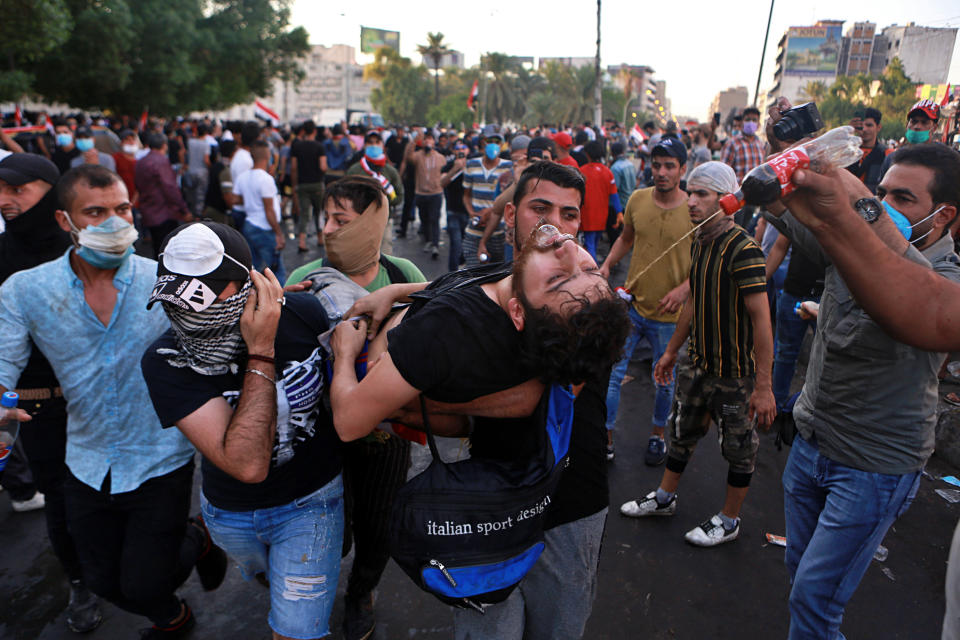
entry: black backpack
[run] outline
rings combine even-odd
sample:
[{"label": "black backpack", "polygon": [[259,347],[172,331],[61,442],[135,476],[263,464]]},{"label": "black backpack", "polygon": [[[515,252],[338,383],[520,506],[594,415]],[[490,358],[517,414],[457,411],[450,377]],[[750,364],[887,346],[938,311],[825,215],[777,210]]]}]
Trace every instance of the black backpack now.
[{"label": "black backpack", "polygon": [[[450,463],[441,461],[421,395],[424,425],[433,460],[427,469],[402,486],[394,500],[390,536],[390,553],[394,560],[420,588],[450,605],[482,611],[485,605],[504,601],[538,559],[544,548],[543,521],[563,469],[567,465],[575,399],[570,390],[555,384],[546,389],[531,419],[537,426],[537,455],[523,460],[497,460],[476,458]],[[407,313],[414,313],[430,299],[448,289],[497,280],[504,276],[504,265],[486,265],[449,274],[418,294]]]}]

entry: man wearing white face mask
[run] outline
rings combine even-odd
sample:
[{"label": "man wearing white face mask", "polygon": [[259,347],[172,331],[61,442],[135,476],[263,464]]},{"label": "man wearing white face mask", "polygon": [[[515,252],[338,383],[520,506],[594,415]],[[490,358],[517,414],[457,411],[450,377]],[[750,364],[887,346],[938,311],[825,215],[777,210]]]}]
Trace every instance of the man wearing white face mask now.
[{"label": "man wearing white face mask", "polygon": [[62,177],[56,188],[62,208],[56,212],[57,224],[71,235],[74,244],[60,258],[10,276],[0,288],[0,392],[14,387],[34,344],[50,362],[68,405],[65,495],[67,519],[87,585],[95,593],[126,610],[148,617],[153,624],[143,638],[179,638],[194,625],[192,611],[174,592],[196,565],[205,588],[218,587],[226,568],[226,557],[212,545],[202,521],[188,522],[193,470],[193,447],[179,432],[162,432],[138,364],[145,348],[168,328],[168,321],[160,309],[146,310],[143,306],[153,287],[156,262],[132,254],[137,234],[132,224],[131,207],[125,185],[116,174],[98,165],[81,165]]}]

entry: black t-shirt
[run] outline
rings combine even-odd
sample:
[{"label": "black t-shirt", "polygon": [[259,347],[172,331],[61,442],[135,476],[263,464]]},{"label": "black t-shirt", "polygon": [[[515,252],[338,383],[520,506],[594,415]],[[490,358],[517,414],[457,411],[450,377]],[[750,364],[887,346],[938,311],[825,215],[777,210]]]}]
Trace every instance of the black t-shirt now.
[{"label": "black t-shirt", "polygon": [[405,148],[408,141],[405,137],[398,135],[392,135],[384,144],[385,148],[385,152],[389,160],[398,168],[402,162]]},{"label": "black t-shirt", "polygon": [[[395,365],[404,379],[430,399],[454,403],[465,402],[516,386],[535,377],[535,373],[517,364],[517,355],[520,350],[520,334],[500,306],[487,296],[479,285],[446,292],[431,300],[415,314],[408,317],[389,333],[388,350]],[[532,423],[528,418],[510,419],[479,418],[474,419],[474,430],[471,436],[471,455],[490,459],[515,459],[535,454],[538,440],[534,429],[543,427]]]},{"label": "black t-shirt", "polygon": [[177,165],[181,163],[180,154],[181,151],[184,147],[179,137],[180,136],[173,136],[168,139],[168,159],[172,165]]},{"label": "black t-shirt", "polygon": [[[255,484],[244,483],[223,472],[204,457],[202,464],[204,496],[217,508],[234,511],[245,511],[282,505],[315,491],[333,479],[341,470],[340,443],[321,398],[325,381],[322,350],[316,337],[329,328],[320,302],[310,294],[288,294],[277,330],[276,354],[278,385],[277,431],[268,476],[263,482]],[[174,331],[168,330],[143,355],[142,370],[156,411],[163,427],[169,427],[198,409],[211,399],[223,396],[235,409],[243,381],[243,373],[212,376],[199,374],[188,367],[174,368],[157,352],[157,348],[175,348]]]},{"label": "black t-shirt", "polygon": [[825,270],[809,259],[798,247],[794,245],[784,282],[783,289],[792,296],[806,299],[820,296],[823,293]]},{"label": "black t-shirt", "polygon": [[62,175],[70,169],[70,163],[72,159],[80,155],[81,152],[75,147],[68,152],[63,150],[61,147],[57,147],[51,155],[51,160],[57,167]]},{"label": "black t-shirt", "polygon": [[323,172],[321,171],[319,158],[326,155],[324,146],[316,140],[304,140],[294,140],[291,146],[291,158],[297,158],[297,172],[298,184],[318,183],[323,181]]},{"label": "black t-shirt", "polygon": [[[467,213],[463,201],[463,170],[444,188],[445,200],[448,211],[463,213]],[[454,160],[449,160],[443,168],[441,172],[446,173],[450,171],[454,165]]]}]

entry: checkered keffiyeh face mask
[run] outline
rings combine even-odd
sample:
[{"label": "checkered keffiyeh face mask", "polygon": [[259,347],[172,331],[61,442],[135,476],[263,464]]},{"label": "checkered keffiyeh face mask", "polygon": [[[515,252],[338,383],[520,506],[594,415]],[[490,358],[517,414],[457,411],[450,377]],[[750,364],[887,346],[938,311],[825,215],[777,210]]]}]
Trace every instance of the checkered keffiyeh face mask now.
[{"label": "checkered keffiyeh face mask", "polygon": [[240,320],[253,283],[248,279],[241,289],[234,295],[212,304],[201,312],[188,311],[169,303],[163,302],[164,309],[176,334],[178,349],[159,349],[158,354],[167,356],[168,363],[177,368],[188,367],[204,375],[221,375],[238,370],[237,359],[246,349],[240,329]]}]

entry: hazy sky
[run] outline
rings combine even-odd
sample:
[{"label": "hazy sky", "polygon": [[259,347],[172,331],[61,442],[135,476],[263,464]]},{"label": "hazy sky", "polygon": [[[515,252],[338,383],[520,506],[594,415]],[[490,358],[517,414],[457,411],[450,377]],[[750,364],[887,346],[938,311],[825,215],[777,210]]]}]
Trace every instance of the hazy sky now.
[{"label": "hazy sky", "polygon": [[[695,0],[662,6],[630,0],[607,0],[603,1],[601,65],[625,63],[653,66],[658,80],[666,80],[674,114],[706,118],[710,102],[718,90],[745,84],[753,97],[769,7],[766,2],[717,2],[713,0]],[[418,0],[368,0],[358,3],[334,3],[322,0],[294,0],[292,22],[309,30],[311,44],[349,44],[359,49],[360,25],[400,31],[401,53],[417,60],[416,45],[426,42],[426,32],[442,31],[449,46],[465,53],[467,67],[478,63],[481,53],[495,51],[524,56],[593,56],[596,44],[596,2],[581,0],[551,4],[556,9],[544,12],[542,2],[490,0],[474,3],[441,3]],[[904,25],[911,21],[923,26],[960,27],[960,4],[955,0],[926,0],[908,3],[904,0],[843,0],[791,1],[779,0],[774,8],[760,91],[772,82],[778,40],[788,27],[812,25],[818,19],[846,20],[844,31],[855,21],[873,21],[879,30],[893,23]],[[948,81],[960,84],[960,41],[958,37]]]}]

